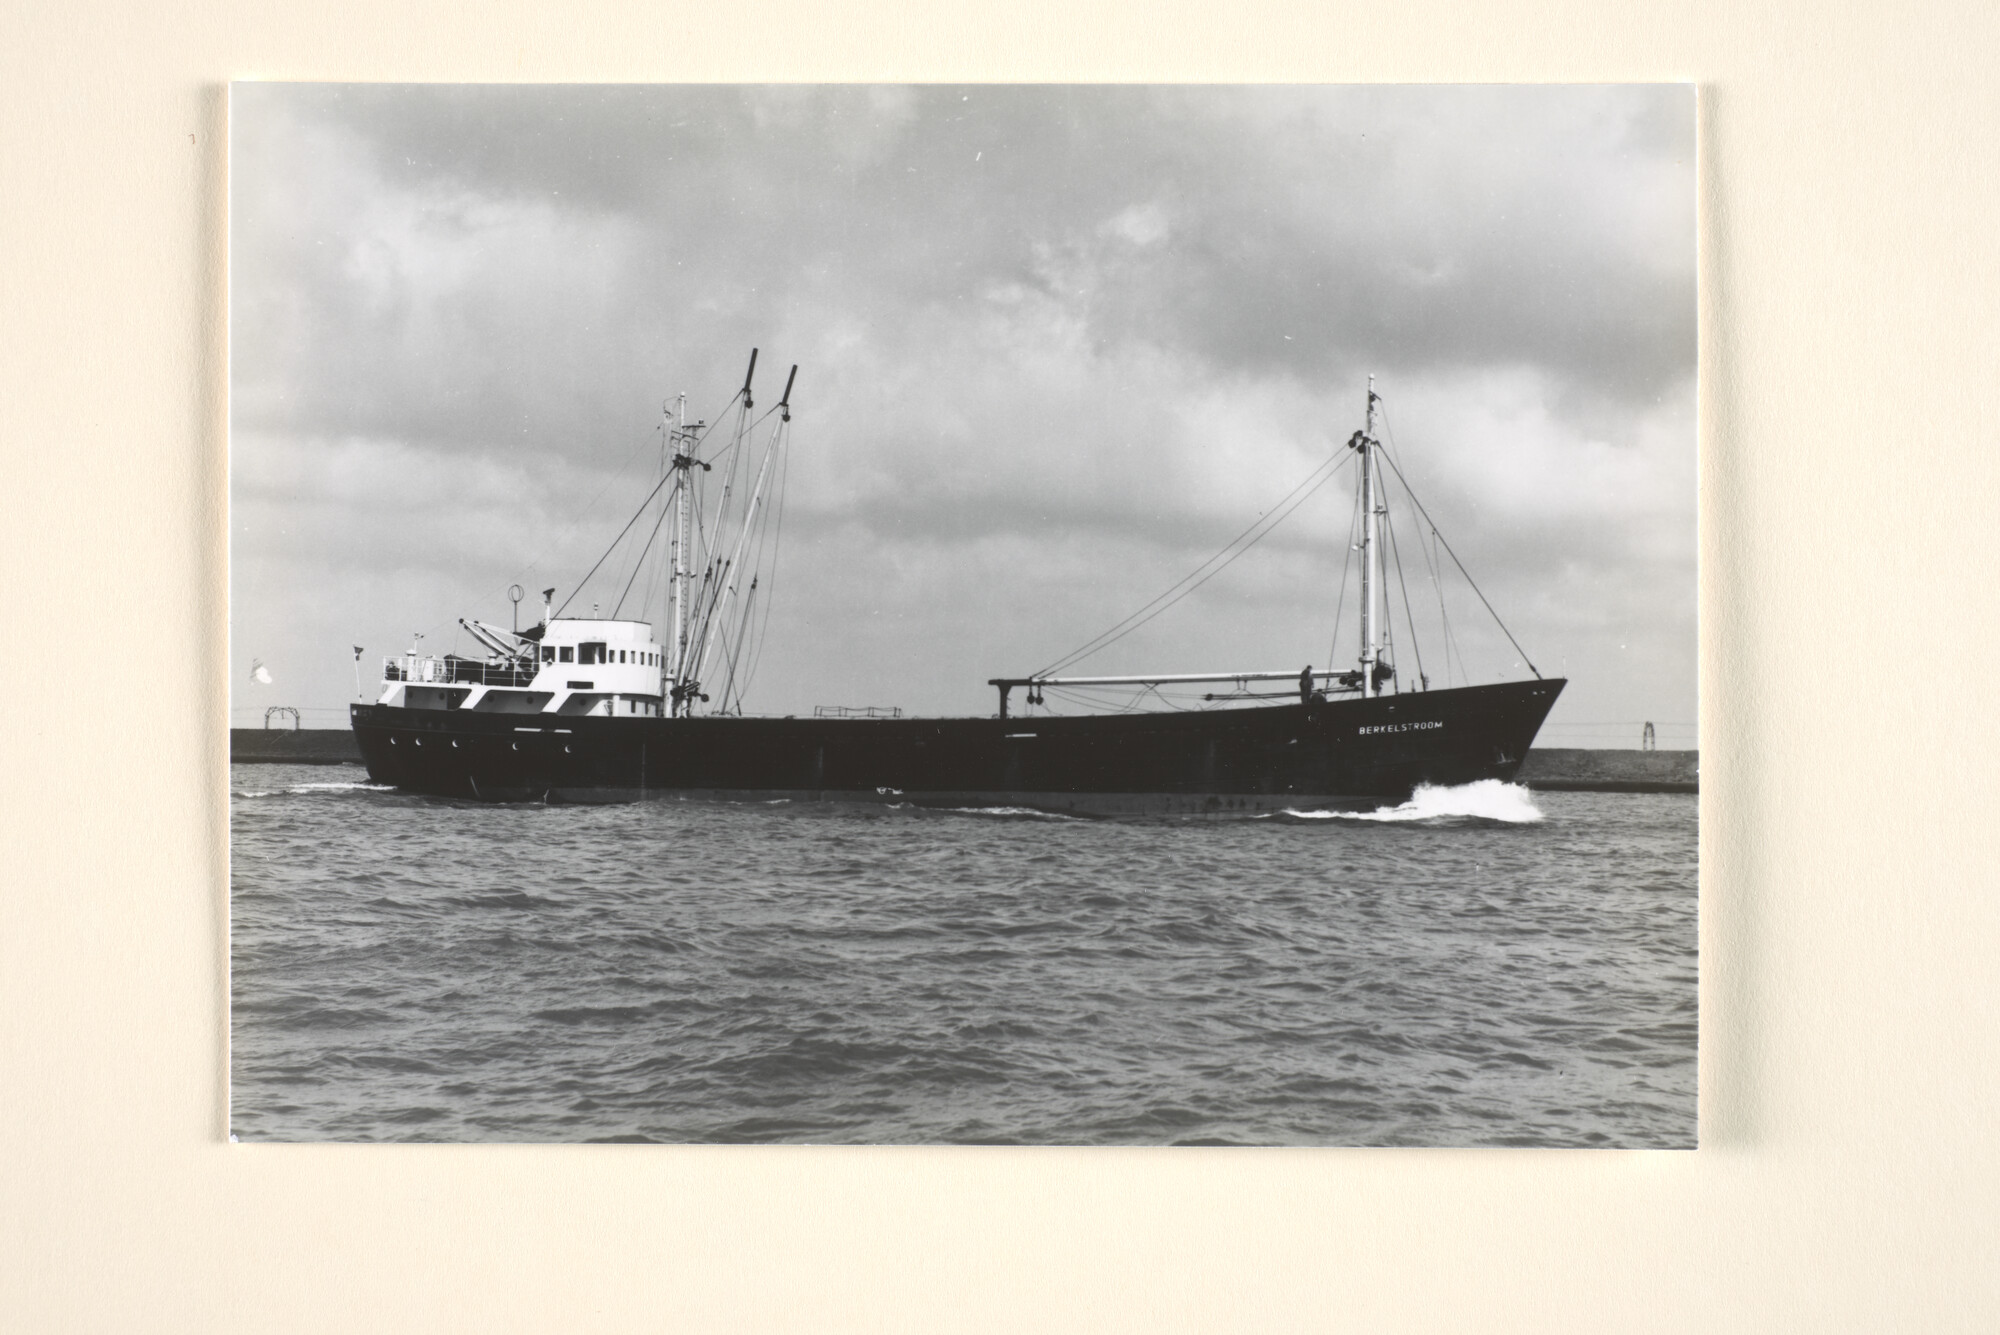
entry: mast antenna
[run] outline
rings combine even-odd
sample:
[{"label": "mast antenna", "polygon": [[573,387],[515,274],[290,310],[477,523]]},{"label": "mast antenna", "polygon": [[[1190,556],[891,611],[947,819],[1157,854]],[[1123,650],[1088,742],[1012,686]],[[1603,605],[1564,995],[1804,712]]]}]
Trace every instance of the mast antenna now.
[{"label": "mast antenna", "polygon": [[789,398],[796,376],[798,368],[797,364],[793,364],[790,370],[783,395],[779,405],[781,412],[781,421],[790,422]]},{"label": "mast antenna", "polygon": [[746,411],[754,406],[751,393],[751,384],[754,374],[759,349],[753,347],[746,376],[745,383],[741,392]]}]

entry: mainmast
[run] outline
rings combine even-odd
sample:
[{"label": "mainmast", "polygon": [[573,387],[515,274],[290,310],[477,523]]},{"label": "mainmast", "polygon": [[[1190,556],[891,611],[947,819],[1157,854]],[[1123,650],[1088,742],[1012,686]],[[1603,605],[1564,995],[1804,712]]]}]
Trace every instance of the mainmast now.
[{"label": "mainmast", "polygon": [[671,672],[678,673],[683,643],[685,619],[685,601],[683,593],[686,576],[684,552],[688,519],[687,468],[689,461],[684,447],[686,394],[682,392],[677,398],[669,437],[670,467],[681,474],[674,486],[676,514],[671,543],[670,601],[671,651],[667,660]]},{"label": "mainmast", "polygon": [[1363,697],[1374,697],[1378,692],[1376,671],[1381,655],[1376,600],[1380,582],[1378,568],[1378,517],[1380,513],[1373,456],[1375,444],[1373,434],[1377,397],[1373,389],[1374,376],[1369,375],[1368,382],[1365,426],[1356,443],[1361,459],[1364,520],[1362,530],[1363,559],[1361,567],[1361,664]]},{"label": "mainmast", "polygon": [[672,714],[682,713],[682,693],[679,688],[683,674],[683,657],[688,645],[687,631],[691,604],[688,587],[693,575],[689,559],[692,470],[697,464],[693,445],[706,425],[705,421],[687,422],[685,392],[676,398],[668,430],[670,467],[679,474],[673,489],[676,512],[671,544],[670,596],[671,600],[671,650],[666,661],[666,674],[671,688]]}]

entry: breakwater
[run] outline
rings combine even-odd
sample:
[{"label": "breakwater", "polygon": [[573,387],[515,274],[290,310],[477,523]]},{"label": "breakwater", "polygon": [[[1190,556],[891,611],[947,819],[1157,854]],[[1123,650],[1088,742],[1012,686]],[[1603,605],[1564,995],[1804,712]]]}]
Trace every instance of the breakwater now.
[{"label": "breakwater", "polygon": [[1535,748],[1530,750],[1516,781],[1534,790],[1549,791],[1692,793],[1698,792],[1698,751],[1656,751],[1561,748]]},{"label": "breakwater", "polygon": [[230,734],[230,758],[232,763],[273,763],[330,765],[363,763],[360,750],[351,729],[307,729],[303,730],[248,728],[232,728]]},{"label": "breakwater", "polygon": [[[1518,779],[1529,788],[1545,791],[1646,792],[1698,792],[1698,752],[1537,748],[1530,751]],[[254,728],[232,728],[230,742],[231,762],[333,765],[361,763],[361,754],[350,729],[283,730]]]}]

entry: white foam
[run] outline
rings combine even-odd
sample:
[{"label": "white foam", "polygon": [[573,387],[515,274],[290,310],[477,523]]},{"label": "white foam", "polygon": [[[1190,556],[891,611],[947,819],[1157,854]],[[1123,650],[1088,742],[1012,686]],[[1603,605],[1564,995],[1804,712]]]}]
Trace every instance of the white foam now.
[{"label": "white foam", "polygon": [[285,792],[293,794],[322,791],[393,791],[393,786],[358,782],[323,782],[287,786]]},{"label": "white foam", "polygon": [[1408,802],[1367,812],[1287,810],[1284,814],[1299,818],[1399,822],[1458,817],[1468,817],[1510,823],[1531,823],[1543,820],[1543,813],[1535,806],[1531,792],[1523,786],[1489,778],[1465,785],[1445,786],[1419,785]]},{"label": "white foam", "polygon": [[941,808],[952,813],[1010,817],[1029,817],[1056,820],[1076,820],[1080,818],[1061,813],[1041,810],[1033,808],[1013,806],[995,806],[997,807]]}]

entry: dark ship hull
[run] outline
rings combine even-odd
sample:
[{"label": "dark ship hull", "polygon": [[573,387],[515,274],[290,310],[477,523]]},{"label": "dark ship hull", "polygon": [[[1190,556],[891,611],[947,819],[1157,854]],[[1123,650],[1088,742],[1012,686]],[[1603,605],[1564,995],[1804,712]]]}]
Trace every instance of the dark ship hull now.
[{"label": "dark ship hull", "polygon": [[489,801],[617,802],[660,797],[897,801],[934,805],[1019,806],[1082,813],[1221,813],[1319,806],[1369,806],[1406,800],[1418,785],[1512,779],[1565,682],[1551,679],[1361,698],[1203,711],[1066,717],[898,719],[682,718],[625,719],[354,705],[351,720],[372,780],[414,792]]}]

